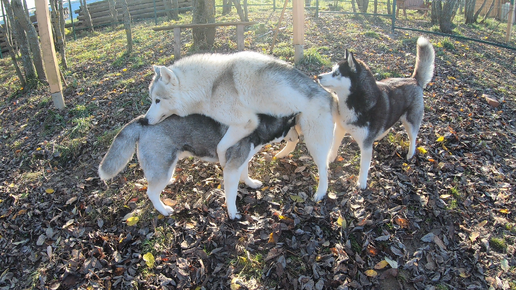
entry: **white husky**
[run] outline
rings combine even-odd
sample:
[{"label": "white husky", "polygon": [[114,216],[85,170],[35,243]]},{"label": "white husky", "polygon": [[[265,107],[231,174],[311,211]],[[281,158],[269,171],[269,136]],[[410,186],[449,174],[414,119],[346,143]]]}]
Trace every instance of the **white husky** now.
[{"label": "white husky", "polygon": [[321,200],[325,195],[328,187],[328,159],[333,140],[334,123],[338,118],[337,99],[310,78],[287,63],[266,55],[254,52],[241,52],[233,54],[200,54],[181,59],[170,67],[154,66],[155,75],[148,90],[153,103],[146,114],[148,124],[156,124],[173,114],[184,116],[192,114],[202,114],[230,127],[216,148],[221,166],[225,165],[226,150],[255,130],[259,123],[258,113],[281,117],[299,113],[298,124],[304,135],[306,145],[319,170],[319,184],[314,197],[315,201]]}]

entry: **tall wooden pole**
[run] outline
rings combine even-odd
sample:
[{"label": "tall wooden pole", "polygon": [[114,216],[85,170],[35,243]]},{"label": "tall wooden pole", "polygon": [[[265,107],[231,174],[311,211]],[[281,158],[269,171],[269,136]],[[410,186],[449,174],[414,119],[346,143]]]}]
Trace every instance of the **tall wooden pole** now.
[{"label": "tall wooden pole", "polygon": [[304,0],[293,0],[292,4],[293,6],[293,42],[295,51],[294,52],[294,59],[295,63],[300,62],[303,58],[304,34]]},{"label": "tall wooden pole", "polygon": [[513,20],[515,13],[515,5],[514,0],[511,0],[508,14],[508,18],[506,36],[506,43],[509,44],[510,44],[511,34],[512,32]]},{"label": "tall wooden pole", "polygon": [[60,110],[65,108],[65,104],[62,92],[62,87],[59,68],[54,47],[49,11],[49,7],[48,0],[37,0],[35,2],[37,19],[44,64],[47,77],[50,87],[50,91],[53,101],[55,107]]}]

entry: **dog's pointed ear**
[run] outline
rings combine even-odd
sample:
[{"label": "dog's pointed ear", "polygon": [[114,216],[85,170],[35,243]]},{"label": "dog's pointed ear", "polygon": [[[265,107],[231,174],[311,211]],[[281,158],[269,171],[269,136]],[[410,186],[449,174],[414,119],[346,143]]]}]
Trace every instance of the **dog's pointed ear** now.
[{"label": "dog's pointed ear", "polygon": [[353,53],[351,52],[346,51],[347,57],[346,56],[348,64],[352,72],[357,72],[356,66],[356,62],[354,58]]},{"label": "dog's pointed ear", "polygon": [[161,65],[159,74],[162,80],[165,84],[170,84],[174,86],[178,85],[179,81],[177,77],[173,71],[168,68],[164,66],[162,66]]}]

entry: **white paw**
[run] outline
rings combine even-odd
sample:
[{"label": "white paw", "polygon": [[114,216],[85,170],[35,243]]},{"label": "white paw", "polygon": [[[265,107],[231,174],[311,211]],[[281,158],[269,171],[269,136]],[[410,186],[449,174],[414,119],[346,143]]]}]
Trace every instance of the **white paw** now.
[{"label": "white paw", "polygon": [[165,205],[162,210],[159,210],[160,213],[165,216],[168,216],[174,213],[174,210],[169,206],[167,206]]},{"label": "white paw", "polygon": [[325,196],[326,195],[325,192],[316,192],[313,197],[313,199],[316,203],[317,202],[323,199]]},{"label": "white paw", "polygon": [[255,179],[247,178],[249,179],[245,180],[245,183],[247,186],[252,188],[255,189],[259,188],[263,186],[263,183],[260,181]]},{"label": "white paw", "polygon": [[172,177],[169,181],[168,183],[169,185],[175,183],[176,182],[176,178],[174,177]]},{"label": "white paw", "polygon": [[233,220],[236,219],[241,219],[241,214],[237,212],[233,213],[229,213],[228,211],[228,214],[229,218]]},{"label": "white paw", "polygon": [[357,187],[360,189],[366,189],[367,185],[367,181],[362,181],[364,182],[357,181]]}]

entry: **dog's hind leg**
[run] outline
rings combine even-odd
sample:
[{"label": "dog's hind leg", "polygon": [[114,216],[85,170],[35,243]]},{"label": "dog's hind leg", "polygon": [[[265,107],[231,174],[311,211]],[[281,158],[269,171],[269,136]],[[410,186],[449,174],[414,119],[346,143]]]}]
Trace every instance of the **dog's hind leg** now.
[{"label": "dog's hind leg", "polygon": [[294,127],[293,126],[285,137],[284,140],[288,141],[287,142],[286,146],[279,152],[273,157],[275,158],[283,158],[287,156],[293,151],[294,151],[299,141],[299,135],[296,128]]},{"label": "dog's hind leg", "polygon": [[178,159],[175,151],[172,153],[171,159],[152,160],[143,156],[146,152],[138,156],[142,168],[145,176],[148,182],[147,194],[156,210],[165,216],[167,216],[173,213],[173,209],[169,206],[167,206],[161,201],[160,196],[162,191],[169,183],[174,173]]},{"label": "dog's hind leg", "polygon": [[408,135],[409,139],[409,148],[406,157],[408,159],[412,158],[415,152],[416,146],[416,142],[417,136],[421,122],[421,118],[420,120],[416,120],[415,123],[408,121],[406,117],[402,117],[401,120]]},{"label": "dog's hind leg", "polygon": [[247,123],[241,126],[233,125],[229,126],[227,131],[217,146],[217,153],[219,160],[220,165],[225,168],[226,162],[226,153],[227,149],[228,149],[234,145],[239,141],[253,132],[257,127],[259,123],[259,118],[255,115],[253,118],[249,119]]},{"label": "dog's hind leg", "polygon": [[246,162],[244,167],[240,176],[240,181],[244,182],[247,186],[252,188],[255,189],[262,187],[263,183],[261,181],[254,179],[250,178],[248,171],[248,166],[249,166],[248,162]]},{"label": "dog's hind leg", "polygon": [[328,160],[333,141],[333,131],[334,125],[332,117],[330,113],[324,114],[314,113],[316,114],[310,115],[302,112],[299,119],[300,126],[303,133],[306,146],[318,168],[319,177],[319,181],[317,190],[313,197],[314,201],[319,201],[325,197],[328,187]]},{"label": "dog's hind leg", "polygon": [[253,148],[255,146],[251,146],[251,149],[248,157],[244,163],[242,169],[242,171],[240,175],[240,181],[244,182],[247,186],[256,189],[262,187],[263,183],[261,181],[254,179],[250,178],[248,171],[249,163],[253,156],[260,150],[262,146],[257,147]]},{"label": "dog's hind leg", "polygon": [[173,209],[171,207],[167,206],[161,201],[160,196],[161,193],[163,189],[167,186],[169,179],[165,178],[161,179],[149,180],[148,185],[147,194],[152,203],[156,210],[158,210],[162,215],[167,216],[173,213]]}]

